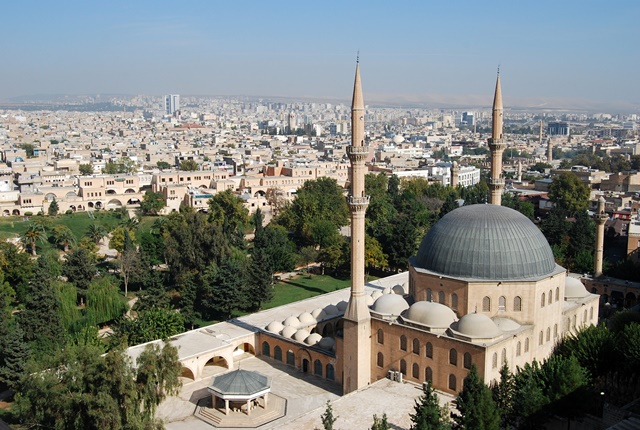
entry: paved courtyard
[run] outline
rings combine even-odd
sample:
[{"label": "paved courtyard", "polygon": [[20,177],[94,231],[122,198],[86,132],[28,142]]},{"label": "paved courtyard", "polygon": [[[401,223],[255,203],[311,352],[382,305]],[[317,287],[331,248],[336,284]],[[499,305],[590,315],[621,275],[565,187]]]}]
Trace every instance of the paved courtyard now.
[{"label": "paved courtyard", "polygon": [[[421,386],[410,383],[399,383],[384,379],[375,383],[363,390],[341,397],[341,387],[310,375],[304,374],[279,362],[262,360],[252,356],[235,363],[242,369],[258,371],[272,378],[272,393],[287,399],[286,416],[259,427],[260,430],[275,429],[292,430],[322,428],[320,417],[324,411],[327,400],[332,402],[334,413],[338,418],[335,429],[365,429],[371,427],[373,414],[381,415],[386,412],[392,429],[406,429],[410,427],[409,414],[413,412],[414,400],[422,394]],[[207,370],[207,377],[197,381],[186,380],[179,396],[167,398],[159,407],[158,417],[165,419],[167,430],[211,430],[215,428],[193,415],[199,399],[209,396],[207,389],[213,375],[228,370],[221,367],[212,367]],[[451,397],[441,397],[441,403],[452,401]]]}]

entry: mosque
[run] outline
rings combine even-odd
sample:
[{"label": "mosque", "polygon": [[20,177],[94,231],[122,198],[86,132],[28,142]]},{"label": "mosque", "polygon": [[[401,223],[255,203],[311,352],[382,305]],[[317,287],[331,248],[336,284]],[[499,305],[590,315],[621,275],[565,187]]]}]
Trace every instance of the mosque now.
[{"label": "mosque", "polygon": [[[351,289],[334,292],[177,335],[171,341],[178,349],[184,377],[197,381],[207,377],[207,365],[222,366],[229,370],[238,369],[238,355],[252,354],[269,361],[278,361],[294,370],[309,374],[342,388],[344,394],[360,390],[383,378],[418,383],[431,381],[435,389],[456,396],[462,388],[462,383],[473,363],[487,383],[499,379],[499,368],[507,361],[511,368],[547,358],[560,338],[598,321],[599,295],[588,293],[581,281],[556,264],[549,244],[538,228],[521,213],[500,205],[504,182],[502,178],[502,154],[507,144],[502,134],[503,114],[500,73],[497,78],[493,107],[492,138],[488,141],[491,154],[490,204],[464,206],[450,212],[429,230],[406,272],[365,284],[364,261],[365,215],[369,200],[364,188],[365,160],[369,152],[364,136],[364,102],[359,63],[356,67],[352,106],[352,143],[346,150],[351,162],[349,204],[351,212]],[[135,359],[145,345],[129,348],[129,354]]]}]

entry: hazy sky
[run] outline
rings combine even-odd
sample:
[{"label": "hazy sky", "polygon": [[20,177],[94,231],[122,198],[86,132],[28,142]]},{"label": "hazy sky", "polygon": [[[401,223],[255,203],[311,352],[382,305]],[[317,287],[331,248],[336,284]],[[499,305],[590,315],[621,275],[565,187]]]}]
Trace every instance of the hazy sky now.
[{"label": "hazy sky", "polygon": [[6,1],[2,8],[0,100],[19,95],[115,93],[161,95],[167,93],[211,95],[259,95],[268,96],[350,98],[356,53],[359,49],[365,97],[371,100],[426,100],[459,103],[478,103],[492,94],[496,69],[500,63],[505,103],[535,105],[561,100],[586,100],[640,105],[640,0],[467,1],[332,1],[322,0],[266,1],[215,0],[204,1],[63,1]]}]

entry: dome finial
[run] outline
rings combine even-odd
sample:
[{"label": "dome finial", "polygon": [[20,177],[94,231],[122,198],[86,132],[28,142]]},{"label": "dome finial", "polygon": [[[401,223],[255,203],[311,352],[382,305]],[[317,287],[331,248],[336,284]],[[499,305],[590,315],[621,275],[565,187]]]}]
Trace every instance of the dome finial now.
[{"label": "dome finial", "polygon": [[357,59],[356,63],[359,64],[359,49],[357,52]]}]

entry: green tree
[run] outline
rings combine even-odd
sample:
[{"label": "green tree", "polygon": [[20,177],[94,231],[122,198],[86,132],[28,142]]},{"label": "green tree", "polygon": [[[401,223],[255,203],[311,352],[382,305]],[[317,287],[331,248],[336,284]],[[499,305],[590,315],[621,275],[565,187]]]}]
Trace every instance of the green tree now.
[{"label": "green tree", "polygon": [[57,200],[54,198],[52,202],[50,204],[48,208],[48,215],[51,216],[55,216],[58,214],[59,210],[59,206]]},{"label": "green tree", "polygon": [[423,386],[423,395],[415,401],[414,409],[414,413],[410,415],[412,425],[409,430],[443,430],[449,428],[443,409],[439,404],[439,399],[430,382],[426,382]]},{"label": "green tree", "polygon": [[244,255],[240,252],[236,252],[224,261],[218,267],[211,265],[207,268],[203,277],[203,295],[200,302],[203,311],[203,315],[210,319],[214,317],[225,320],[230,318],[234,309],[242,309],[246,304],[249,298],[246,289],[246,269],[247,263]]},{"label": "green tree", "polygon": [[90,175],[91,175],[95,172],[94,171],[92,164],[80,164],[79,166],[79,170],[80,174],[85,176]]},{"label": "green tree", "polygon": [[374,414],[373,419],[374,421],[371,430],[389,430],[389,426],[387,417],[386,413],[383,413],[382,417],[380,418],[375,414]]},{"label": "green tree", "polygon": [[234,194],[232,190],[228,189],[220,193],[215,194],[208,202],[209,208],[209,220],[215,225],[221,226],[223,230],[228,237],[236,237],[236,241],[232,240],[233,245],[238,245],[237,240],[243,241],[244,235],[243,227],[249,224],[248,210],[244,206],[244,200]]},{"label": "green tree", "polygon": [[33,158],[35,154],[35,147],[33,144],[27,143],[22,143],[18,146],[22,149],[25,150],[27,157],[28,158]]},{"label": "green tree", "polygon": [[120,253],[122,253],[125,248],[125,240],[135,241],[135,233],[131,229],[124,227],[120,226],[111,232],[111,238],[109,242],[109,248],[114,249]]},{"label": "green tree", "polygon": [[306,246],[301,248],[299,252],[300,261],[301,261],[306,269],[309,275],[309,264],[318,260],[318,252],[316,248],[312,246]]},{"label": "green tree", "polygon": [[322,414],[321,419],[323,426],[324,430],[333,430],[335,422],[336,422],[338,417],[334,416],[332,407],[331,403],[327,400],[325,412]]},{"label": "green tree", "polygon": [[264,235],[256,242],[254,239],[254,247],[261,247],[265,249],[272,269],[274,273],[279,272],[286,272],[294,269],[297,261],[297,255],[294,243],[289,238],[288,233],[284,227],[270,224],[264,230]]},{"label": "green tree", "polygon": [[99,244],[102,239],[107,236],[108,232],[102,225],[96,223],[89,225],[87,232],[86,231],[85,236],[89,237],[96,245]]},{"label": "green tree", "polygon": [[122,338],[126,336],[127,341],[129,345],[135,345],[148,342],[159,339],[164,339],[184,331],[184,317],[178,312],[169,308],[151,308],[151,309],[140,311],[135,319],[126,317],[119,321],[115,328],[116,338]]},{"label": "green tree", "polygon": [[511,372],[506,361],[500,369],[500,381],[491,387],[492,395],[496,406],[500,412],[501,418],[501,428],[511,428],[515,423],[515,414],[513,406],[515,391],[515,377]]},{"label": "green tree", "polygon": [[145,418],[150,421],[154,420],[155,412],[157,408],[167,395],[177,395],[181,386],[179,377],[182,367],[179,361],[178,353],[176,348],[166,343],[163,347],[157,344],[153,344],[146,347],[137,360],[136,379],[136,383],[138,391],[144,401],[142,413]]},{"label": "green tree", "polygon": [[256,310],[260,309],[261,305],[270,300],[273,296],[273,270],[269,260],[269,256],[264,248],[254,248],[250,260],[248,267],[248,286],[247,291],[251,305],[251,309]]},{"label": "green tree", "polygon": [[85,297],[89,285],[96,273],[95,261],[91,254],[84,248],[80,247],[77,247],[65,256],[65,260],[63,264],[62,271],[63,275],[67,277],[68,281],[74,284],[78,290],[78,292],[81,297]]},{"label": "green tree", "polygon": [[70,228],[63,224],[57,224],[52,230],[52,237],[56,244],[62,247],[65,253],[69,251],[69,246],[75,244],[75,236]]},{"label": "green tree", "polygon": [[122,300],[116,280],[112,276],[98,277],[90,283],[86,295],[86,318],[91,325],[97,325],[118,319],[127,311],[127,304]]},{"label": "green tree", "polygon": [[162,170],[168,170],[172,167],[170,163],[163,161],[158,161],[156,164],[159,169]]},{"label": "green tree", "polygon": [[387,255],[383,252],[381,244],[374,238],[366,234],[365,239],[365,266],[368,272],[371,268],[386,269],[388,266],[388,259]]},{"label": "green tree", "polygon": [[549,199],[558,207],[562,209],[571,216],[575,215],[578,211],[584,211],[588,210],[589,194],[590,196],[589,187],[585,184],[572,172],[564,172],[554,178],[549,188]]},{"label": "green tree", "polygon": [[26,231],[25,231],[22,236],[24,242],[30,250],[33,257],[37,256],[36,249],[36,241],[45,241],[47,236],[44,229],[40,226],[32,222],[28,224]]},{"label": "green tree", "polygon": [[194,160],[185,160],[180,163],[180,170],[183,171],[195,171],[199,170],[199,167],[198,163]]},{"label": "green tree", "polygon": [[474,429],[483,430],[500,429],[500,413],[492,397],[491,391],[484,383],[478,373],[477,368],[474,363],[463,383],[463,388],[455,401],[458,413],[453,415],[454,425],[455,429],[473,430]]},{"label": "green tree", "polygon": [[145,215],[157,215],[166,205],[166,200],[162,193],[155,193],[148,190],[143,197],[140,207]]},{"label": "green tree", "polygon": [[137,301],[134,309],[137,311],[142,311],[154,308],[170,308],[170,302],[164,282],[164,278],[163,273],[157,270],[151,270],[147,277],[145,279],[144,286],[138,294],[138,301]]},{"label": "green tree", "polygon": [[1,345],[0,346],[0,381],[6,384],[13,389],[17,388],[18,383],[23,375],[26,365],[30,357],[30,352],[27,344],[24,339],[24,333],[19,324],[15,324],[8,328],[7,332],[4,336],[0,336]]}]

